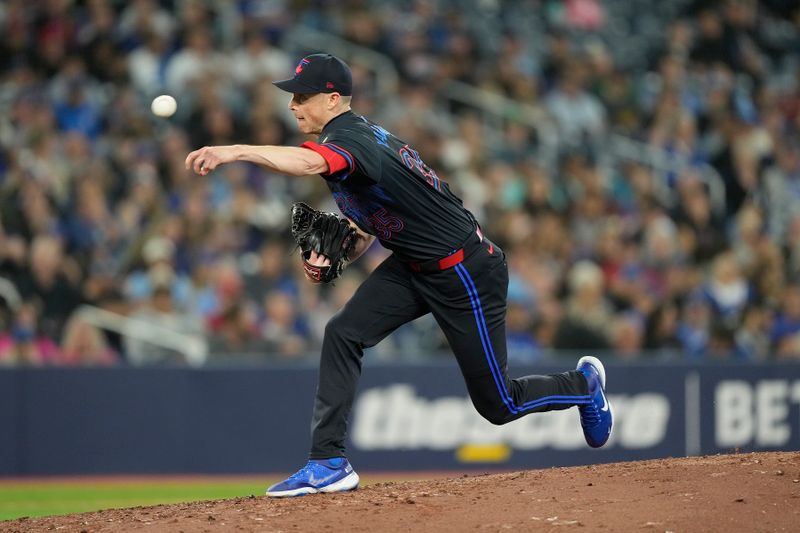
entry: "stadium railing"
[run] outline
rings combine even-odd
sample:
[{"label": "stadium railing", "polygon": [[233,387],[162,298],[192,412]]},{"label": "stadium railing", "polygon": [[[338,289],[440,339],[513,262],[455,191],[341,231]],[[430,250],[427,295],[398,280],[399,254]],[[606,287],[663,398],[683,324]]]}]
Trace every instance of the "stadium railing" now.
[{"label": "stadium railing", "polygon": [[[133,318],[89,305],[83,305],[76,312],[77,318],[95,327],[149,343],[153,345],[177,351],[185,357],[188,364],[194,367],[200,367],[206,363],[209,353],[208,343],[202,335],[192,335],[178,332],[154,323]],[[135,354],[127,354],[133,364],[137,363]]]}]

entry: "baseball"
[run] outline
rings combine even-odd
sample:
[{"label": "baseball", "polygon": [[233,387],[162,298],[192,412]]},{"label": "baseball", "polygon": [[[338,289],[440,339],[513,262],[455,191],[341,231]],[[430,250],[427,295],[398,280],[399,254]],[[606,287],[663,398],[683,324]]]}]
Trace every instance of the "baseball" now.
[{"label": "baseball", "polygon": [[156,116],[163,117],[169,117],[173,115],[177,108],[177,102],[171,95],[162,95],[155,97],[151,104],[151,110]]}]

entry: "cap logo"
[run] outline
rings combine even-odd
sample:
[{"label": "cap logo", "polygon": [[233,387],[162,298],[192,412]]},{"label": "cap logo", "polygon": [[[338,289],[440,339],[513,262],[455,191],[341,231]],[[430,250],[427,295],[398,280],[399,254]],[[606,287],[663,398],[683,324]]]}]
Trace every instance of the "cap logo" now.
[{"label": "cap logo", "polygon": [[300,61],[295,69],[295,74],[299,74],[304,70],[302,69],[311,62],[308,59],[304,58],[300,60]]},{"label": "cap logo", "polygon": [[339,92],[340,94],[348,96],[352,94],[352,72],[346,63],[332,55],[319,53],[307,55],[296,62],[294,72],[291,78],[272,82],[275,86],[282,90],[296,94],[327,93]]}]

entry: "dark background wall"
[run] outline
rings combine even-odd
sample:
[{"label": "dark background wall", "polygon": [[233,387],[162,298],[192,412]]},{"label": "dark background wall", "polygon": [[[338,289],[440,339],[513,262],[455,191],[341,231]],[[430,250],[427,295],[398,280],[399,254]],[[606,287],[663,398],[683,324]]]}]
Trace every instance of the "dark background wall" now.
[{"label": "dark background wall", "polygon": [[[800,365],[607,365],[609,395],[615,410],[615,433],[606,448],[591,451],[582,441],[576,410],[529,417],[499,428],[482,421],[471,407],[456,366],[444,365],[366,367],[351,422],[350,458],[361,470],[499,468],[522,468],[581,464],[754,449],[800,449]],[[219,473],[280,472],[296,469],[306,458],[310,417],[317,370],[310,368],[257,368],[225,369],[12,369],[0,371],[0,475],[127,473]],[[458,451],[490,444],[508,452],[499,464],[488,459],[466,465]],[[535,367],[516,372],[554,373],[564,368]]]}]

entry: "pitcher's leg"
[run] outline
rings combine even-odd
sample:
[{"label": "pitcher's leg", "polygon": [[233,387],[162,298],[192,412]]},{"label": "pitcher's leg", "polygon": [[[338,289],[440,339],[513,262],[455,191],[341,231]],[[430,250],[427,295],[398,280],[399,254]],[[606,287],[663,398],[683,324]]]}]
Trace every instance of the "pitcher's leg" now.
[{"label": "pitcher's leg", "polygon": [[[472,401],[479,413],[492,423],[502,424],[530,413],[562,409],[589,403],[591,399],[585,377],[578,370],[549,375],[533,375],[512,379],[508,378],[506,348],[506,301],[508,278],[507,267],[501,257],[479,256],[442,273],[450,275],[450,281],[456,283],[437,297],[425,297],[436,319],[445,333],[461,368]],[[447,278],[437,274],[436,284],[444,283]]]},{"label": "pitcher's leg", "polygon": [[411,290],[410,271],[391,255],[362,284],[348,303],[330,321],[326,326],[321,355],[318,385],[312,420],[312,444],[310,459],[317,459],[344,456],[347,421],[354,398],[360,373],[364,348],[373,346],[401,325],[429,312],[424,302]]}]

